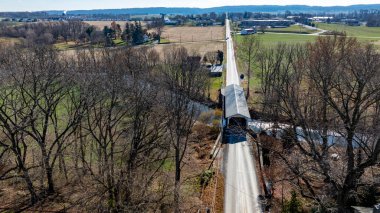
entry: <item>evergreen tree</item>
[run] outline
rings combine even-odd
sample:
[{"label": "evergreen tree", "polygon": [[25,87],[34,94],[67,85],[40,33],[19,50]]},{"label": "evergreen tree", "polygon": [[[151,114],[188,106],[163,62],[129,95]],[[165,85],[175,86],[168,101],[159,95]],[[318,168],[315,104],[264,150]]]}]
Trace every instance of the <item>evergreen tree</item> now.
[{"label": "evergreen tree", "polygon": [[287,200],[282,210],[282,213],[301,213],[301,202],[297,199],[297,195],[295,191],[292,191],[291,194],[291,198],[288,202]]}]

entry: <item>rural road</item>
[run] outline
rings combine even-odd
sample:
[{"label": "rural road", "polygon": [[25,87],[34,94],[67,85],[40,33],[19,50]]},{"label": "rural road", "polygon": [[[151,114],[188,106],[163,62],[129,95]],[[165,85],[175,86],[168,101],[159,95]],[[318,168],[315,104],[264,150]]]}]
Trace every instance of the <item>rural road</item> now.
[{"label": "rural road", "polygon": [[[225,145],[223,154],[224,158],[225,186],[224,212],[229,213],[251,213],[262,212],[259,204],[258,195],[259,197],[258,179],[256,173],[256,168],[254,159],[252,153],[252,146],[247,142],[246,137],[236,136],[232,142]],[[233,42],[231,37],[229,20],[227,18],[226,23],[226,27],[227,59],[227,75],[226,79],[227,85],[235,84],[240,85],[234,53]]]}]

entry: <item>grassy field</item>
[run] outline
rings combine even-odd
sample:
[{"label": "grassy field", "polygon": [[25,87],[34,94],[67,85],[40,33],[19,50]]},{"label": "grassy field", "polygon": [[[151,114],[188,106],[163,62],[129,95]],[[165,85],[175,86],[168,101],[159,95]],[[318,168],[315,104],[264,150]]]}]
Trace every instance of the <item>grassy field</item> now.
[{"label": "grassy field", "polygon": [[[270,46],[274,46],[280,43],[295,44],[304,44],[308,42],[314,42],[318,37],[318,35],[296,34],[283,34],[271,32],[266,33],[262,34],[248,35],[258,37],[261,41],[262,45],[267,47]],[[373,42],[380,50],[380,28],[370,28],[362,26],[360,27],[352,27],[340,25],[332,24],[320,24],[323,26],[318,26],[319,28],[329,30],[334,30],[341,31],[345,28],[348,35],[349,36],[357,37],[358,40],[364,42]],[[243,62],[239,54],[243,54],[239,50],[239,46],[244,36],[238,35],[234,37],[236,43],[237,61],[238,68],[240,73],[246,74],[247,70],[246,66]],[[251,79],[249,79],[251,87],[251,92],[257,92],[260,88],[259,71],[253,68],[253,75]],[[249,102],[253,103],[257,102],[257,100],[250,98]],[[247,80],[243,83],[243,87],[246,88]]]},{"label": "grassy field", "polygon": [[363,37],[376,37],[380,39],[380,27],[376,27],[356,26],[350,26],[339,24],[333,24],[321,23],[317,23],[317,27],[321,29],[332,31],[346,32],[348,36]]},{"label": "grassy field", "polygon": [[165,26],[162,33],[161,37],[170,41],[171,42],[195,42],[199,41],[220,40],[224,40],[225,36],[225,28],[222,26],[199,27],[183,26],[179,27],[173,26]]},{"label": "grassy field", "polygon": [[309,29],[306,28],[301,25],[291,25],[290,27],[284,28],[272,28],[266,29],[267,32],[271,32],[288,33],[292,33],[309,34],[318,32],[317,30],[313,30]]}]

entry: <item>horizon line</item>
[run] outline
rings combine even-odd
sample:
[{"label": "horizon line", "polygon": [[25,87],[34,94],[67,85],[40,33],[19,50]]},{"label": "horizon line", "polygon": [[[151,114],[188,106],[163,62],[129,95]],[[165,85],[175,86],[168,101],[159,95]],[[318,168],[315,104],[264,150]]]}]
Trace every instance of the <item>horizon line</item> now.
[{"label": "horizon line", "polygon": [[0,13],[9,12],[39,12],[60,11],[81,11],[102,10],[116,10],[135,9],[139,9],[160,8],[166,8],[170,9],[173,8],[173,9],[177,8],[202,9],[209,9],[216,8],[229,7],[250,6],[277,6],[281,7],[294,6],[317,7],[327,8],[330,7],[345,7],[373,5],[380,5],[380,3],[375,3],[377,4],[362,4],[340,5],[318,5],[296,4],[287,4],[283,5],[279,4],[256,4],[258,5],[252,4],[228,5],[219,6],[207,7],[192,7],[180,6],[176,7],[176,6],[167,7],[163,6],[151,7],[133,7],[113,8],[114,7],[108,8],[102,8],[80,9],[61,9],[39,10],[34,10],[28,11],[24,10],[16,11],[1,11],[0,9]]}]

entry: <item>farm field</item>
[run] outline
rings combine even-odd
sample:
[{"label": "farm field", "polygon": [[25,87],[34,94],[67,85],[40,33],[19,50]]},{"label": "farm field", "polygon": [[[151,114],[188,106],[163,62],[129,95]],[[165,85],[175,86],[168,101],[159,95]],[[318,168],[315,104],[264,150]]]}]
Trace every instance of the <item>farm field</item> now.
[{"label": "farm field", "polygon": [[[84,22],[94,26],[99,29],[101,30],[106,26],[111,26],[112,21],[84,21]],[[125,24],[129,21],[115,21],[117,25],[118,23],[121,27],[123,29],[125,28]],[[146,23],[142,21],[141,23],[143,27],[144,25],[145,27]],[[128,22],[131,23],[135,23],[132,21]]]},{"label": "farm field", "polygon": [[212,51],[223,50],[225,45],[225,43],[221,41],[213,41],[211,42],[193,42],[195,43],[190,42],[178,44],[179,43],[174,43],[155,45],[153,46],[160,54],[165,52],[169,49],[174,47],[181,46],[185,47],[190,53],[196,53],[201,55],[202,56],[206,53]]},{"label": "farm field", "polygon": [[0,44],[10,44],[12,45],[20,42],[20,39],[16,38],[10,38],[0,37]]},{"label": "farm field", "polygon": [[194,42],[201,41],[220,40],[224,40],[225,38],[225,28],[222,26],[200,27],[193,27],[189,26],[179,27],[165,26],[162,33],[161,37],[170,41],[171,42]]}]

